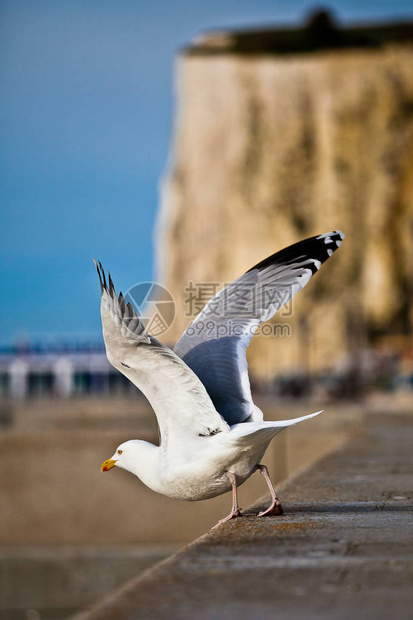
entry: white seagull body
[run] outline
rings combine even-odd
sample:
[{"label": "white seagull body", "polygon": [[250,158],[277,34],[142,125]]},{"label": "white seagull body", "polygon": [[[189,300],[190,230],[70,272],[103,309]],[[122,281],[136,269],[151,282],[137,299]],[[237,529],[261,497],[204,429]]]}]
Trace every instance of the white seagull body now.
[{"label": "white seagull body", "polygon": [[177,499],[193,501],[211,498],[233,489],[233,504],[231,512],[223,521],[239,516],[236,489],[258,469],[267,481],[272,497],[270,508],[259,515],[282,514],[282,508],[271,483],[267,468],[260,462],[272,438],[285,428],[316,416],[319,412],[290,420],[264,422],[262,411],[253,403],[248,375],[246,348],[259,324],[269,319],[298,292],[341,244],[344,236],[339,230],[299,242],[264,260],[215,295],[184,333],[173,351],[147,333],[131,305],[125,303],[122,293],[117,298],[110,274],[107,282],[101,264],[96,264],[102,289],[101,311],[104,341],[109,362],[140,389],[150,402],[157,417],[161,439],[159,447],[141,440],[130,440],[119,446],[112,458],[103,463],[102,472],[116,466],[128,470],[154,491]]}]

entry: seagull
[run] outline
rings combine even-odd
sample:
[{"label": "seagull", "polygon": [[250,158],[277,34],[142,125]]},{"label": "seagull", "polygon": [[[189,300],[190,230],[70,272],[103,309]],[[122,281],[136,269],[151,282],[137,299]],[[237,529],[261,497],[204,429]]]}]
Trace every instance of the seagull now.
[{"label": "seagull", "polygon": [[102,464],[101,470],[107,472],[116,466],[132,473],[153,491],[177,499],[191,501],[204,500],[232,491],[232,509],[217,525],[242,515],[237,498],[237,488],[258,470],[264,478],[271,494],[271,505],[257,516],[282,515],[283,508],[274,488],[267,468],[261,461],[272,439],[285,428],[319,415],[321,411],[293,419],[278,421],[264,421],[263,413],[253,402],[248,374],[246,351],[252,337],[262,323],[268,320],[302,288],[341,244],[345,236],[340,230],[302,240],[276,253],[254,266],[215,295],[192,322],[172,350],[148,333],[130,303],[126,303],[122,292],[117,297],[110,273],[107,278],[101,263],[95,262],[101,286],[101,313],[104,341],[109,362],[139,388],[149,401],[157,417],[160,438],[159,446],[137,439],[127,441],[118,446],[113,456]]}]

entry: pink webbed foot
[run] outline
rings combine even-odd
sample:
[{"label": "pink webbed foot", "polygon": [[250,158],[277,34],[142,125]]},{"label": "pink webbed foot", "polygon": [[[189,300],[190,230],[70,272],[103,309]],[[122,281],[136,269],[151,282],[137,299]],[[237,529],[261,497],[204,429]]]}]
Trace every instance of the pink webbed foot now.
[{"label": "pink webbed foot", "polygon": [[224,518],[218,521],[218,523],[211,529],[214,529],[220,525],[233,519],[244,516],[239,508],[235,511],[231,511],[231,513]]},{"label": "pink webbed foot", "polygon": [[276,501],[272,503],[268,509],[264,511],[261,511],[258,515],[258,517],[269,516],[281,516],[284,512],[280,501],[276,499]]}]

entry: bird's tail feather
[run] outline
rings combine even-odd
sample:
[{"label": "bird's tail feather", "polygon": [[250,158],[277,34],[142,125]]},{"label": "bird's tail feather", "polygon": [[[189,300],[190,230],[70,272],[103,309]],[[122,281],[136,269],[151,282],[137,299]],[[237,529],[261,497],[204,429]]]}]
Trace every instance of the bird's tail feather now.
[{"label": "bird's tail feather", "polygon": [[230,428],[234,438],[238,437],[241,442],[245,438],[250,438],[258,435],[263,436],[267,436],[271,438],[289,426],[292,426],[306,420],[313,418],[323,412],[321,409],[320,411],[293,419],[276,421],[268,421],[245,423],[236,424]]},{"label": "bird's tail feather", "polygon": [[275,421],[270,421],[266,422],[267,425],[271,425],[277,427],[282,427],[282,428],[293,425],[312,418],[317,416],[323,412],[325,410],[321,410],[314,413],[305,415],[300,417],[287,420]]}]

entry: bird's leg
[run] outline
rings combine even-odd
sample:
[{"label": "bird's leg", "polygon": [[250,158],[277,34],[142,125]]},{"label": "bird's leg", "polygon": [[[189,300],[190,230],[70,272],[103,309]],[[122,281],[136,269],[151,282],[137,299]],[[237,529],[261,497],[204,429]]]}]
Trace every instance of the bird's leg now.
[{"label": "bird's leg", "polygon": [[267,515],[278,515],[278,516],[283,514],[283,509],[281,503],[278,498],[275,491],[271,481],[267,467],[258,463],[257,468],[263,476],[269,488],[272,498],[272,502],[268,509],[259,513],[258,515],[259,517]]},{"label": "bird's leg", "polygon": [[233,502],[232,507],[230,514],[226,517],[222,519],[215,525],[213,529],[223,523],[232,519],[242,516],[241,510],[238,505],[237,494],[236,478],[235,474],[226,471],[226,475],[230,481],[232,486],[232,498]]}]

